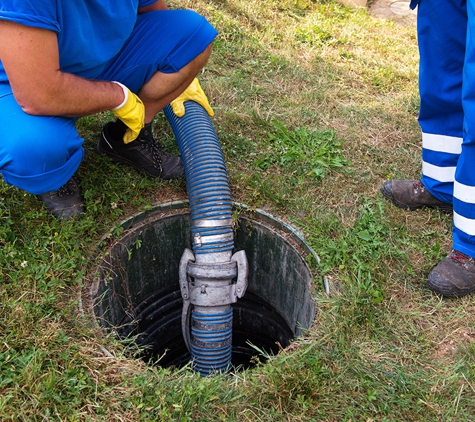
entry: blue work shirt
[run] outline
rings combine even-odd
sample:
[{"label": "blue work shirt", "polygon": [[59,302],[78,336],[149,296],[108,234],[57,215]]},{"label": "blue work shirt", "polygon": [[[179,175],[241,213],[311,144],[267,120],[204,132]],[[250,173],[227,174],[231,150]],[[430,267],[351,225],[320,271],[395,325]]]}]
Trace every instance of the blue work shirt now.
[{"label": "blue work shirt", "polygon": [[[60,67],[62,71],[88,78],[93,78],[100,74],[109,60],[117,54],[133,30],[137,17],[138,8],[155,3],[156,0],[9,0],[0,0],[0,20],[6,20],[29,26],[51,30],[57,34],[60,60]],[[0,60],[0,83],[8,82],[4,68]]]}]

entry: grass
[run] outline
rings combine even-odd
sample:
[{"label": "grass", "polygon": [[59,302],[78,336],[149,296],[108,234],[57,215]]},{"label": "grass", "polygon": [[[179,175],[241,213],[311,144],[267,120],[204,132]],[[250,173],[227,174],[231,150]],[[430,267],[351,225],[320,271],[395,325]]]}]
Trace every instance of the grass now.
[{"label": "grass", "polygon": [[[389,178],[419,178],[420,169],[420,132],[417,122],[417,45],[415,29],[370,16],[365,10],[348,9],[332,0],[237,0],[219,1],[185,0],[175,5],[192,8],[207,16],[220,32],[211,59],[199,78],[216,112],[213,122],[225,154],[234,201],[264,209],[300,229],[322,260],[318,272],[329,280],[330,294],[325,294],[320,278],[314,279],[318,313],[312,328],[281,353],[254,369],[223,377],[201,378],[187,368],[176,370],[153,367],[128,357],[127,345],[99,330],[81,305],[81,292],[101,246],[121,236],[119,221],[158,203],[187,199],[185,183],[150,180],[95,153],[95,143],[103,124],[112,118],[108,112],[78,120],[78,129],[85,140],[86,157],[78,172],[87,203],[87,214],[78,222],[56,221],[33,196],[0,183],[0,420],[125,421],[451,421],[472,420],[475,409],[475,306],[471,297],[448,301],[431,294],[423,285],[428,272],[451,248],[451,218],[434,211],[405,212],[382,200],[378,187]],[[177,151],[166,118],[158,116],[154,126],[170,151]]]}]

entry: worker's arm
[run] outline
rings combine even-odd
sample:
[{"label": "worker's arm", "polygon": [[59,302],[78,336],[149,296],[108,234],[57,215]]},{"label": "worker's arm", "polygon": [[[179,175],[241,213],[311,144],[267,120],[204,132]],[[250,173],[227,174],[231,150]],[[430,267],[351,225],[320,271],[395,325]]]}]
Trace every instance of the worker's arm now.
[{"label": "worker's arm", "polygon": [[147,6],[141,7],[139,8],[138,13],[144,13],[152,11],[163,10],[169,9],[163,0],[159,0]]},{"label": "worker's arm", "polygon": [[124,92],[122,87],[112,82],[88,80],[71,74],[62,72],[59,63],[59,55],[57,37],[53,31],[28,26],[6,21],[0,21],[0,57],[8,77],[15,98],[25,112],[32,115],[47,115],[56,116],[79,117],[114,108],[123,103],[124,99]]}]

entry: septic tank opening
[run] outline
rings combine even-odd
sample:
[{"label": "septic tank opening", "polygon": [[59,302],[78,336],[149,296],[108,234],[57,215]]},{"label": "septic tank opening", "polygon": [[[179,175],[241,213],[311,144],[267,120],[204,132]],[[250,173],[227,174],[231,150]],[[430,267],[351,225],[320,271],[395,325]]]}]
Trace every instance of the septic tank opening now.
[{"label": "septic tank opening", "polygon": [[[95,318],[103,328],[116,331],[121,338],[132,338],[142,351],[141,359],[166,367],[181,367],[189,362],[190,356],[182,334],[182,313],[183,303],[179,282],[179,265],[184,249],[191,246],[190,216],[185,203],[177,202],[158,206],[150,211],[136,215],[121,224],[124,229],[122,237],[106,250],[87,284],[85,298]],[[244,296],[232,305],[233,312],[232,343],[232,363],[234,367],[251,368],[258,360],[265,361],[265,355],[274,355],[312,325],[317,310],[312,294],[312,274],[306,259],[310,257],[318,262],[318,257],[294,229],[266,213],[256,210],[251,213],[245,206],[236,204],[235,251],[245,250],[249,264],[248,287]]]}]

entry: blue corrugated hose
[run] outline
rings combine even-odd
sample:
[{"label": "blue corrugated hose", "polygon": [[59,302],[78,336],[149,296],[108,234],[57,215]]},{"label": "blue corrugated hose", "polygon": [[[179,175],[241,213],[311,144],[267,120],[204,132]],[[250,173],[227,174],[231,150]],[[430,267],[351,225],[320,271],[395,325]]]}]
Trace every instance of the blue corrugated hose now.
[{"label": "blue corrugated hose", "polygon": [[[190,206],[191,222],[191,230],[193,242],[192,249],[195,255],[196,263],[216,263],[229,261],[234,245],[232,222],[232,207],[231,194],[223,155],[215,130],[207,113],[201,105],[189,100],[185,104],[185,116],[177,117],[170,106],[165,107],[164,112],[174,133],[183,159]],[[229,305],[208,307],[195,305],[191,313],[191,340],[190,349],[193,367],[203,375],[225,370],[230,366],[232,351],[232,307]]]}]

